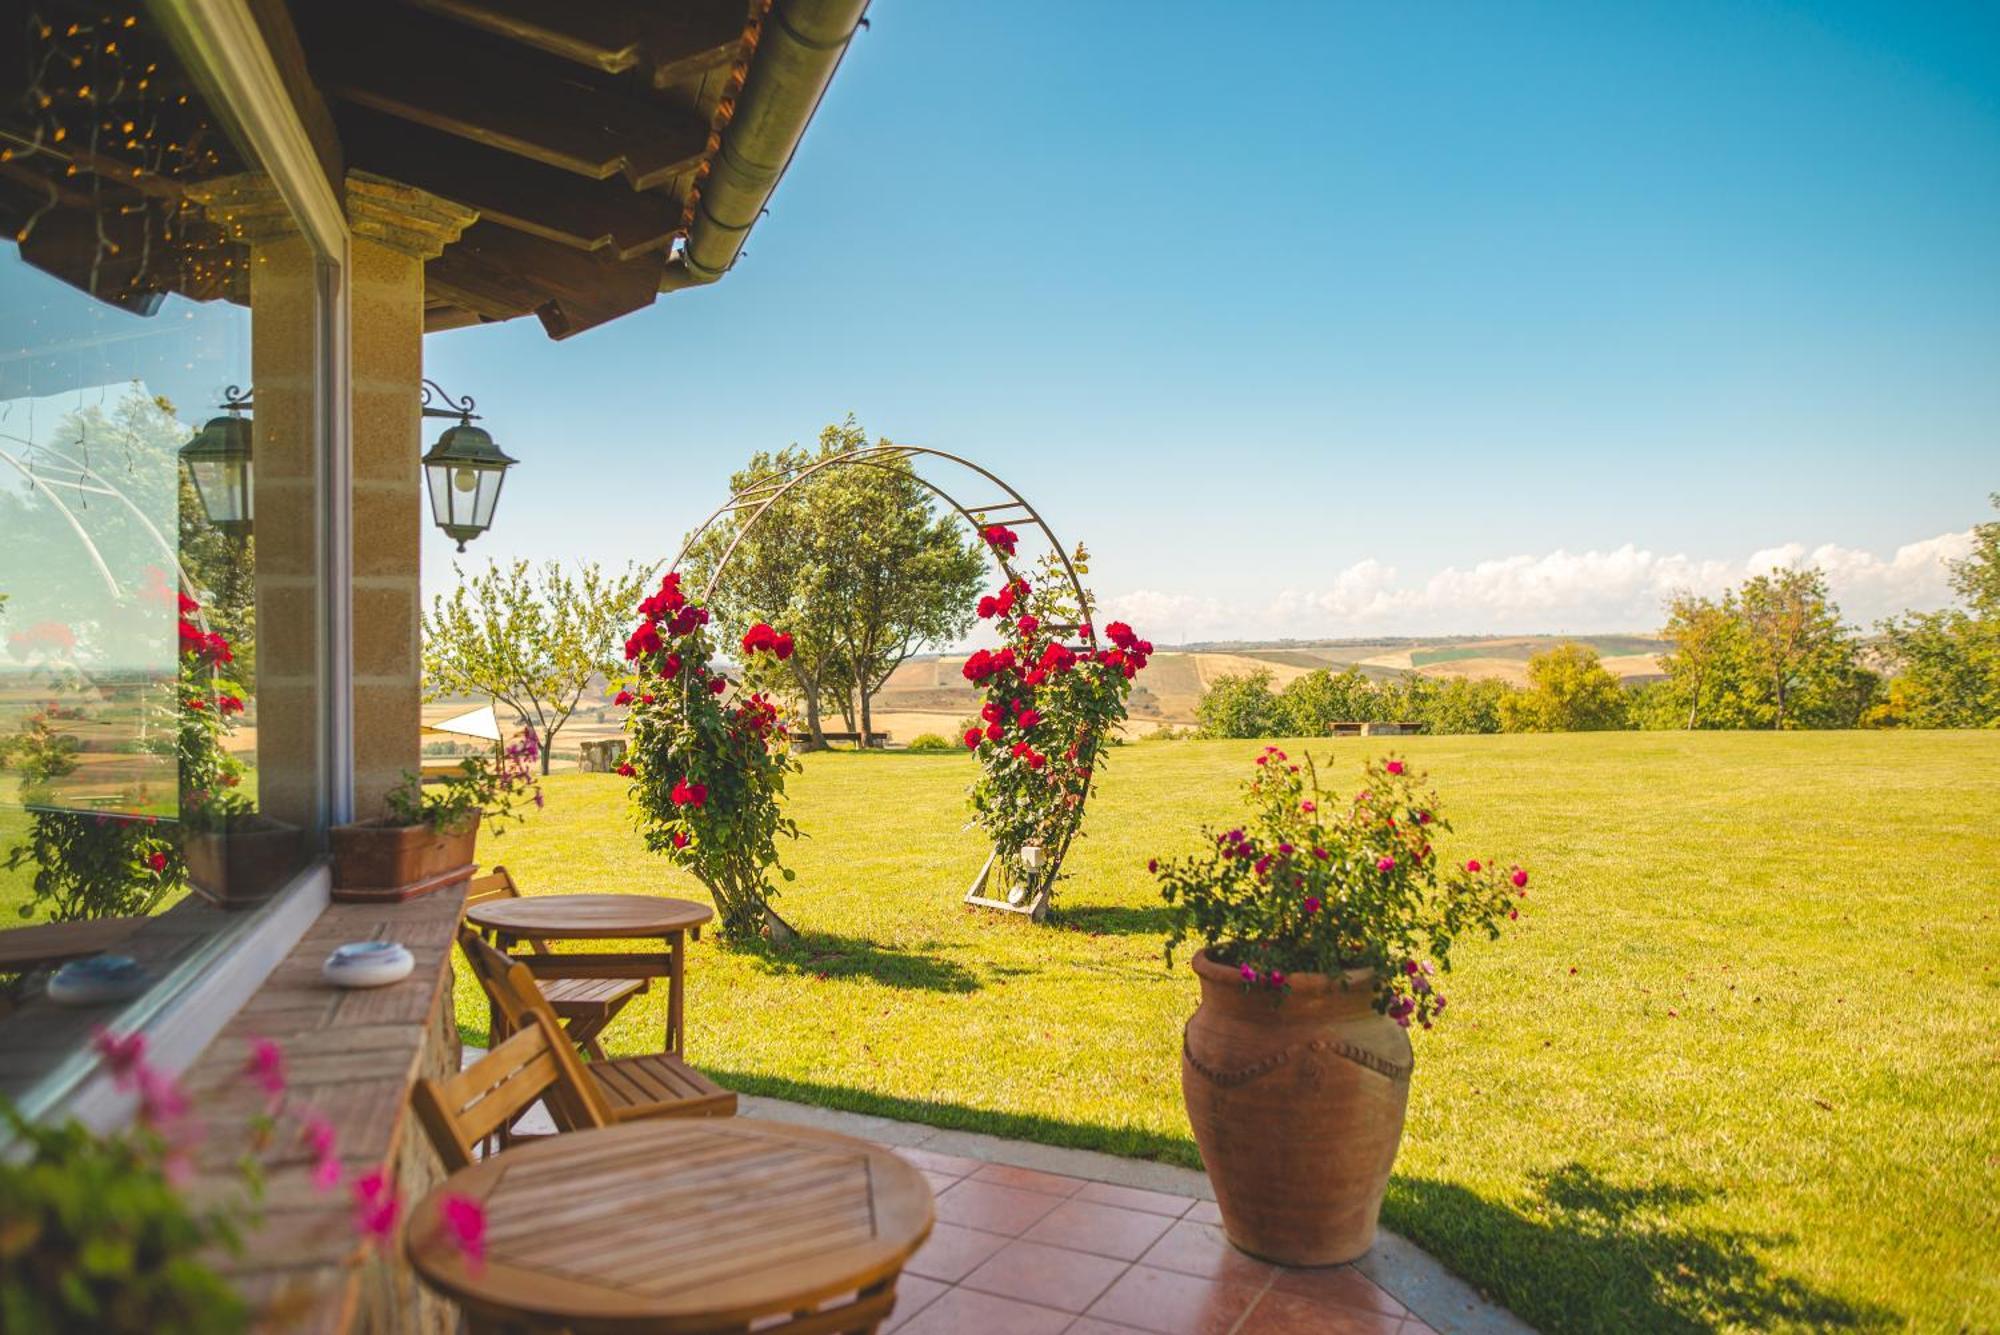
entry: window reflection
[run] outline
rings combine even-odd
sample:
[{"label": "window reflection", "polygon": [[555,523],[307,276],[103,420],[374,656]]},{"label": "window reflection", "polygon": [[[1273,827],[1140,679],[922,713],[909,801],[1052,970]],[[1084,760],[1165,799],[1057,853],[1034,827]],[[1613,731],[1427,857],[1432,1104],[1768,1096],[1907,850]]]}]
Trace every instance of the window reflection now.
[{"label": "window reflection", "polygon": [[[322,794],[316,441],[307,411],[315,383],[313,255],[282,243],[290,224],[247,154],[224,134],[201,92],[141,18],[54,4],[0,77],[0,356],[0,1094],[14,1089],[88,1024],[42,1024],[52,969],[93,951],[127,955],[154,982],[230,920],[223,911],[263,902],[317,853]],[[244,446],[269,455],[267,505],[243,491],[236,513],[207,505],[195,482],[226,480],[183,455],[215,418],[234,418]],[[267,420],[230,414],[224,405],[262,376],[273,386]],[[253,274],[247,237],[254,231],[278,261]],[[260,564],[256,519],[270,526]]]}]

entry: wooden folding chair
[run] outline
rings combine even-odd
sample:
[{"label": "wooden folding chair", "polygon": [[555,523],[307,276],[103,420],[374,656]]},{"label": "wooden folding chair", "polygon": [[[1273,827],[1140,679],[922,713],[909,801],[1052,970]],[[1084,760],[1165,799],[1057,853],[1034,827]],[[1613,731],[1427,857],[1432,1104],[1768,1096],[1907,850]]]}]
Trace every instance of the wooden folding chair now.
[{"label": "wooden folding chair", "polygon": [[517,1031],[463,1071],[441,1082],[421,1077],[411,1092],[413,1108],[450,1173],[472,1165],[482,1142],[503,1132],[538,1100],[545,1101],[558,1124],[567,1130],[606,1126],[611,1119],[603,1102],[583,1073],[583,1064],[547,1008],[527,1016]]},{"label": "wooden folding chair", "polygon": [[[731,1116],[736,1112],[737,1095],[720,1087],[671,1054],[662,1053],[578,1062],[584,1078],[602,1104],[611,1123],[665,1116]],[[475,974],[509,1030],[539,1016],[548,1025],[557,1020],[526,965],[496,949],[469,926],[461,925],[458,940]],[[552,1106],[558,1125],[562,1125],[562,1112]]]},{"label": "wooden folding chair", "polygon": [[[645,978],[571,978],[555,977],[539,979],[539,989],[556,1016],[565,1022],[571,1040],[597,1061],[607,1058],[597,1038],[625,1006],[650,986]],[[466,899],[466,907],[489,900],[521,896],[508,868],[497,864],[489,874],[473,879]],[[530,938],[529,945],[536,954],[551,955],[545,943]]]}]

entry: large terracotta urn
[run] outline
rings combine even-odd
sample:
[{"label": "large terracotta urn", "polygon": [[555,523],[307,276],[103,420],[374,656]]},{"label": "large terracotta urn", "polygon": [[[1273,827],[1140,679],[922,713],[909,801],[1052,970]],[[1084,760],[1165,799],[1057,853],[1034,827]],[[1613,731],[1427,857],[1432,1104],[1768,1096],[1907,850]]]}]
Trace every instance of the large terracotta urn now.
[{"label": "large terracotta urn", "polygon": [[1373,973],[1291,975],[1288,994],[1244,984],[1236,968],[1220,965],[1201,950],[1191,961],[1202,987],[1202,1002],[1185,1029],[1181,1079],[1189,1119],[1216,1193],[1226,1234],[1237,1247],[1260,1258],[1295,1266],[1331,1265],[1352,1260],[1368,1251],[1402,1132],[1414,1059],[1406,1031],[1372,1008]]}]

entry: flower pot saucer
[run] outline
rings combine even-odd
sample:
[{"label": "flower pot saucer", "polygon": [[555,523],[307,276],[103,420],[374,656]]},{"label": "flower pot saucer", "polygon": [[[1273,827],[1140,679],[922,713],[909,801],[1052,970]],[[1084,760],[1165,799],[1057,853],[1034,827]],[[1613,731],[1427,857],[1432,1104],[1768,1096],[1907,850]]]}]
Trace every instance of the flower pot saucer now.
[{"label": "flower pot saucer", "polygon": [[414,956],[404,945],[388,941],[366,941],[345,944],[335,949],[322,964],[322,979],[336,986],[353,989],[386,986],[408,977],[414,968]]}]

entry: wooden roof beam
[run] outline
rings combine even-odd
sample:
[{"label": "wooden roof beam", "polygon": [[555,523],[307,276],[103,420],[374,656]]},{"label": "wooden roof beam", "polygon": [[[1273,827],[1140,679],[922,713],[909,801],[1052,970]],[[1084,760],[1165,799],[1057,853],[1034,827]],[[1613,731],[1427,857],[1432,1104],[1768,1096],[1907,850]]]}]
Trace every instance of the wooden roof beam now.
[{"label": "wooden roof beam", "polygon": [[454,258],[483,264],[546,297],[534,310],[552,338],[565,338],[647,306],[656,298],[665,256],[657,253],[622,262],[604,252],[586,253],[483,220],[469,228],[432,266]]},{"label": "wooden roof beam", "polygon": [[621,175],[639,191],[664,185],[702,160],[707,150],[709,123],[691,109],[625,96],[596,85],[584,72],[536,58],[509,44],[483,41],[460,26],[372,0],[343,7],[339,21],[319,32],[313,46],[320,85],[332,97],[598,181]]},{"label": "wooden roof beam", "polygon": [[344,108],[339,123],[354,165],[477,210],[486,219],[584,251],[608,250],[622,260],[668,247],[681,228],[682,207],[669,192],[635,192],[620,180],[586,181],[564,171],[364,109]]},{"label": "wooden roof beam", "polygon": [[617,75],[643,69],[654,88],[733,62],[740,54],[752,7],[747,0],[681,0],[665,5],[656,0],[594,0],[586,4],[556,5],[544,0],[408,0],[412,5],[559,57]]}]

